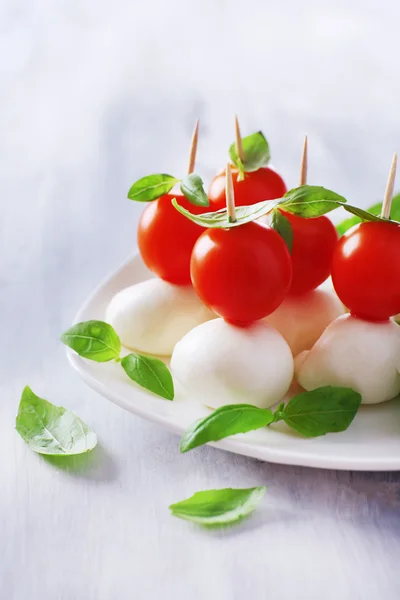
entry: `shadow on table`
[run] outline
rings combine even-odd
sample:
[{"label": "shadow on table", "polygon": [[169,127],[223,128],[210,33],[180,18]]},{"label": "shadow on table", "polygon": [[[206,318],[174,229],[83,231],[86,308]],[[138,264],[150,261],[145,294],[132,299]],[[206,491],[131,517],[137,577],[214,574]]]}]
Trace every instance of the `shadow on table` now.
[{"label": "shadow on table", "polygon": [[114,459],[105,448],[98,444],[94,450],[87,453],[74,456],[48,456],[42,455],[43,460],[56,468],[65,472],[72,477],[77,477],[100,482],[110,482],[116,479],[118,475],[118,468]]}]

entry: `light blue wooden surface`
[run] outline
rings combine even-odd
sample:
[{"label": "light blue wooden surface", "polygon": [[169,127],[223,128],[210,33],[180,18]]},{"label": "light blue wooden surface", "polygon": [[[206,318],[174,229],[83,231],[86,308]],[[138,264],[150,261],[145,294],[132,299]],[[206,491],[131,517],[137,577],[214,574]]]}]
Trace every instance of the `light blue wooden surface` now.
[{"label": "light blue wooden surface", "polygon": [[[263,128],[271,143],[273,162],[291,185],[297,184],[302,135],[309,133],[310,181],[330,187],[364,206],[381,198],[393,151],[400,150],[400,86],[397,43],[400,8],[396,1],[266,2],[259,0],[148,1],[4,1],[0,9],[1,38],[0,153],[0,306],[2,341],[0,351],[0,597],[9,600],[74,600],[187,599],[232,600],[250,597],[258,599],[393,600],[399,598],[400,482],[398,474],[356,474],[274,466],[204,447],[181,457],[176,436],[120,410],[84,386],[69,367],[58,337],[90,290],[134,249],[136,224],[140,209],[125,198],[128,187],[138,177],[154,170],[181,174],[186,164],[186,150],[195,118],[202,119],[197,171],[207,177],[224,164],[232,133],[232,114],[239,112],[244,133]],[[66,469],[29,452],[12,428],[21,390],[26,383],[44,397],[73,409],[97,431],[101,445],[94,454]],[[270,489],[259,512],[242,526],[224,533],[206,532],[169,516],[167,505],[203,488],[269,484]]]}]

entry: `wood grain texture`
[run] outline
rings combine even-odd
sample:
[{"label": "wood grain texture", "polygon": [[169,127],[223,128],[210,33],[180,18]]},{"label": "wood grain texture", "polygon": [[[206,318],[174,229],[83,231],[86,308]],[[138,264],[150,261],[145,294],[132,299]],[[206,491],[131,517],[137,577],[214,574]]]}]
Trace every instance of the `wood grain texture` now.
[{"label": "wood grain texture", "polygon": [[[0,155],[0,307],[2,339],[0,350],[0,597],[9,600],[70,600],[193,599],[225,600],[256,599],[393,600],[399,598],[400,475],[335,472],[277,466],[203,447],[181,457],[176,436],[120,410],[87,388],[70,369],[57,335],[69,325],[78,306],[95,285],[134,248],[136,224],[141,208],[125,198],[131,183],[149,172],[184,173],[192,124],[199,116],[202,126],[196,170],[207,178],[226,162],[228,145],[232,142],[232,115],[240,114],[243,136],[262,127],[271,145],[273,164],[285,175],[289,188],[298,183],[298,150],[306,130],[311,144],[310,181],[332,188],[365,206],[381,198],[387,171],[387,156],[398,148],[399,134],[397,56],[391,49],[397,36],[400,8],[393,0],[382,11],[374,0],[351,4],[344,0],[271,3],[253,0],[246,4],[211,0],[140,3],[121,0],[114,2],[25,3],[7,0],[2,5],[3,42]],[[86,460],[54,461],[32,454],[13,430],[20,393],[26,383],[38,394],[77,412],[98,434],[101,446]],[[227,532],[206,532],[168,515],[168,505],[206,487],[269,485],[265,500],[253,519]]]}]

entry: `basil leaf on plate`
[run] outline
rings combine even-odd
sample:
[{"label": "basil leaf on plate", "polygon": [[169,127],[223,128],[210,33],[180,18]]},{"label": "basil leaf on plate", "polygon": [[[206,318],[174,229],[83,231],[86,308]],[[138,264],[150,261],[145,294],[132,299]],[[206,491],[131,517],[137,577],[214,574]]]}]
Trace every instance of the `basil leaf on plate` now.
[{"label": "basil leaf on plate", "polygon": [[356,415],[361,404],[361,394],[349,388],[326,386],[315,390],[302,393],[292,398],[284,408],[280,407],[276,420],[283,419],[287,425],[306,437],[316,437],[331,432],[340,432],[347,429]]},{"label": "basil leaf on plate", "polygon": [[209,200],[204,190],[203,183],[202,179],[195,173],[192,173],[184,177],[182,181],[181,180],[180,188],[185,197],[193,204],[197,206],[209,206]]},{"label": "basil leaf on plate", "polygon": [[35,395],[27,385],[23,391],[16,420],[16,430],[32,450],[40,454],[53,455],[75,455],[85,453],[92,450],[97,445],[97,435],[84,422],[75,415],[64,408],[56,406],[49,402]]},{"label": "basil leaf on plate", "polygon": [[284,202],[282,199],[263,201],[253,205],[236,207],[236,221],[231,222],[226,209],[222,209],[218,211],[205,213],[198,215],[192,213],[180,205],[175,197],[172,201],[173,206],[183,215],[195,223],[206,228],[230,228],[239,226],[253,221],[264,215],[268,214],[277,206]]},{"label": "basil leaf on plate", "polygon": [[282,208],[286,211],[302,217],[309,218],[321,216],[347,203],[346,199],[338,194],[321,186],[314,186],[304,185],[286,192],[283,198]]},{"label": "basil leaf on plate", "polygon": [[242,163],[236,152],[236,146],[234,142],[230,147],[229,153],[232,163],[237,167],[239,171],[250,172],[256,171],[262,167],[267,165],[270,159],[270,151],[268,143],[265,137],[261,131],[242,138],[242,142],[244,153],[244,159]]},{"label": "basil leaf on plate", "polygon": [[263,427],[272,422],[273,418],[273,414],[271,410],[267,409],[262,409],[252,405],[244,404],[233,404],[223,406],[215,410],[209,415],[194,422],[184,433],[181,439],[180,446],[180,451],[183,453],[202,445],[212,441],[217,441],[232,435],[243,433]]},{"label": "basil leaf on plate", "polygon": [[180,518],[197,523],[204,526],[213,527],[229,525],[237,522],[252,513],[264,496],[266,491],[266,486],[245,489],[234,489],[230,488],[213,490],[199,491],[189,498],[180,502],[170,505],[170,509],[173,515]]},{"label": "basil leaf on plate", "polygon": [[76,324],[62,334],[60,338],[63,343],[73,349],[79,355],[85,358],[98,362],[106,362],[112,360],[118,359],[121,351],[121,343],[119,338],[112,326],[105,322],[97,320],[91,320]]},{"label": "basil leaf on plate", "polygon": [[142,387],[168,400],[174,400],[174,386],[171,374],[168,368],[160,359],[135,353],[131,353],[121,360],[121,364],[129,378]]},{"label": "basil leaf on plate", "polygon": [[290,222],[286,216],[278,209],[274,209],[272,216],[272,221],[271,225],[274,230],[282,237],[286,244],[288,248],[290,253],[292,253],[293,239],[293,230]]},{"label": "basil leaf on plate", "polygon": [[172,176],[167,174],[153,174],[144,177],[135,182],[131,187],[128,193],[128,197],[129,199],[141,202],[149,202],[157,199],[170,191],[179,180]]}]

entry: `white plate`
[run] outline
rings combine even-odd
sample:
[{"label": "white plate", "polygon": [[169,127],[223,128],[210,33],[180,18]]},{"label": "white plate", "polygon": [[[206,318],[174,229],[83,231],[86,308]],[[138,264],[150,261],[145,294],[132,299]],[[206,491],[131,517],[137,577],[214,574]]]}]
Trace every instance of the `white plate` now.
[{"label": "white plate", "polygon": [[[346,432],[332,434],[312,439],[304,439],[282,424],[229,438],[210,445],[226,450],[271,462],[322,468],[378,471],[385,470],[400,470],[400,402],[396,400],[382,405],[362,407],[354,422]],[[187,399],[179,399],[172,402],[160,399],[142,390],[129,380],[119,365],[107,363],[100,364],[83,359],[68,349],[68,356],[72,365],[88,385],[110,400],[123,408],[180,434],[195,420],[210,412],[205,407]],[[77,314],[76,321],[85,321],[91,319],[103,319],[105,308],[114,294],[122,288],[150,277],[139,256],[135,254],[122,267],[96,289]]]}]

